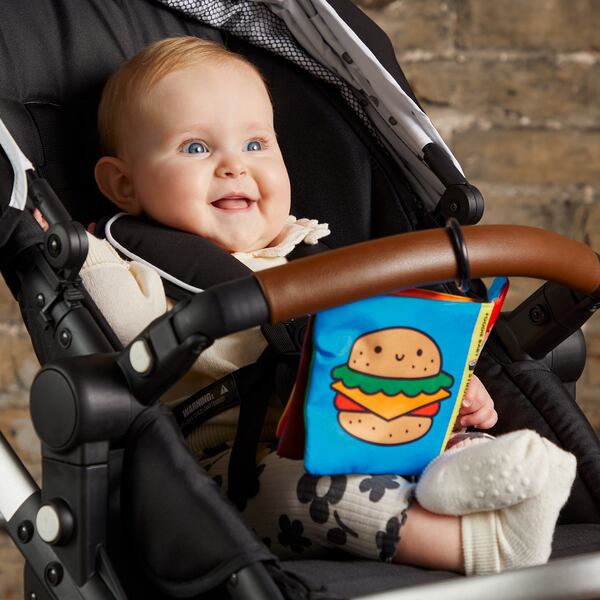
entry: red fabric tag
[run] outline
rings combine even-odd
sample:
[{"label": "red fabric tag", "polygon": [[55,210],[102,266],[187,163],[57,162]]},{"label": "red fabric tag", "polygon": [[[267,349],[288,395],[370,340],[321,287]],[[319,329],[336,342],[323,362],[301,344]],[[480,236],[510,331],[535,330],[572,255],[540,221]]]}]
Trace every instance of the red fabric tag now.
[{"label": "red fabric tag", "polygon": [[278,456],[294,460],[300,460],[304,458],[305,440],[304,407],[312,347],[312,336],[313,320],[311,316],[306,330],[296,382],[277,428],[277,436],[279,440],[277,450]]}]

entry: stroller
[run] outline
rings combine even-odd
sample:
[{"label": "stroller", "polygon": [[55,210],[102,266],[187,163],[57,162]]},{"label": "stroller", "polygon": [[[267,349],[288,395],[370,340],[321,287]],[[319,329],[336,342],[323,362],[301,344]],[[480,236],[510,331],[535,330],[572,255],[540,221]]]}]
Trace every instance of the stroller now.
[{"label": "stroller", "polygon": [[[600,304],[600,261],[591,249],[556,235],[531,228],[477,226],[484,204],[420,108],[382,32],[348,1],[203,1],[4,0],[0,6],[0,28],[6,57],[0,68],[0,118],[8,130],[0,132],[0,261],[3,275],[18,303],[42,366],[31,389],[31,416],[42,443],[43,486],[39,490],[3,437],[0,446],[0,508],[10,535],[25,558],[25,597],[32,600],[51,598],[425,598],[438,597],[600,597],[600,442],[574,401],[572,390],[585,357],[578,329]],[[279,561],[247,528],[185,446],[172,415],[156,401],[183,374],[215,338],[270,322],[272,337],[297,342],[296,317],[391,289],[455,281],[465,289],[469,280],[499,274],[533,276],[550,282],[498,323],[476,370],[494,397],[501,417],[492,434],[530,427],[578,456],[578,475],[556,531],[551,564],[488,577],[464,578],[451,573],[349,559]],[[198,286],[207,291],[189,296],[123,348],[77,278],[87,250],[83,226],[111,214],[111,208],[100,198],[90,178],[96,153],[95,110],[103,82],[122,61],[153,40],[177,35],[194,35],[218,41],[254,61],[267,78],[274,100],[279,136],[292,181],[294,212],[336,224],[329,242],[333,250],[252,275],[229,268],[215,268]],[[52,227],[44,235],[27,209],[38,206]]]}]

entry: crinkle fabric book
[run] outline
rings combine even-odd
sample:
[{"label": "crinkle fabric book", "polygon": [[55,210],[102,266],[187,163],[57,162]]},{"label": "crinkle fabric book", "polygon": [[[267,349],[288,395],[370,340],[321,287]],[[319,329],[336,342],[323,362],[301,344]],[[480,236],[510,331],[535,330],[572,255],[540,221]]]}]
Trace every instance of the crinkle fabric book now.
[{"label": "crinkle fabric book", "polygon": [[316,475],[348,474],[352,473],[418,475],[432,459],[444,450],[481,350],[498,315],[508,287],[506,278],[498,278],[490,285],[488,302],[425,290],[415,289],[373,297],[321,312],[314,317],[306,338],[296,383],[278,429],[280,455],[290,458],[304,458],[306,471]]}]

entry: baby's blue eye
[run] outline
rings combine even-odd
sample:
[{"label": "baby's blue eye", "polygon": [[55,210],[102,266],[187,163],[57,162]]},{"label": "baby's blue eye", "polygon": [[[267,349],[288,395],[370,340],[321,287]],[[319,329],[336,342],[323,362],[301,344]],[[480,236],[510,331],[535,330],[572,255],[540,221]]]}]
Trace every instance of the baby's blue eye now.
[{"label": "baby's blue eye", "polygon": [[253,141],[248,142],[245,147],[245,151],[252,151],[250,152],[258,151],[262,150],[262,145],[259,141],[255,140],[251,140]]},{"label": "baby's blue eye", "polygon": [[202,154],[208,152],[208,148],[202,142],[198,142],[194,141],[195,142],[189,142],[184,144],[181,149],[182,153],[195,154]]}]

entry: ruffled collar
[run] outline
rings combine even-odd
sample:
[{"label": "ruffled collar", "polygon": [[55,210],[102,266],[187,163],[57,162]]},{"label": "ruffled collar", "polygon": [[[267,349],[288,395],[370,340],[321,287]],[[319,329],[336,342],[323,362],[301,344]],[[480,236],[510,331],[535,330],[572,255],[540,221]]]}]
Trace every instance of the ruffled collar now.
[{"label": "ruffled collar", "polygon": [[303,243],[311,245],[317,244],[319,240],[329,235],[330,231],[327,223],[319,223],[314,219],[298,219],[290,214],[284,227],[280,233],[270,246],[249,252],[236,252],[232,255],[244,263],[244,259],[255,258],[275,258],[284,257],[291,253],[298,244]]}]

